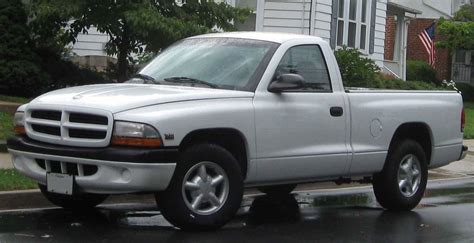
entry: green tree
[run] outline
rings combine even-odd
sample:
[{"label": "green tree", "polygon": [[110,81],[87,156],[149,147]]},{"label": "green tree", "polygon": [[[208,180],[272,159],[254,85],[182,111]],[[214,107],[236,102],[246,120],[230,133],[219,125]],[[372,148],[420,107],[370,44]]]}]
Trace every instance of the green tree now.
[{"label": "green tree", "polygon": [[455,14],[451,20],[445,20],[444,18],[440,18],[439,23],[437,28],[439,33],[444,37],[444,39],[436,42],[437,46],[451,50],[461,49],[470,50],[474,49],[474,6],[468,5],[464,5]]},{"label": "green tree", "polygon": [[177,40],[193,35],[209,32],[214,28],[219,28],[225,31],[234,30],[234,21],[244,21],[250,12],[246,9],[234,8],[224,3],[217,3],[211,0],[188,0],[179,5],[176,1],[164,0],[106,0],[102,1],[90,0],[32,0],[32,7],[35,18],[34,22],[43,22],[42,26],[52,26],[48,29],[62,29],[69,24],[66,34],[71,40],[75,39],[80,32],[86,32],[89,27],[94,26],[101,32],[108,34],[109,40],[106,45],[106,50],[109,55],[117,55],[117,61],[118,81],[125,81],[129,75],[128,70],[129,62],[133,59],[131,54],[139,54],[144,51],[157,52]]},{"label": "green tree", "polygon": [[41,60],[35,51],[34,45],[29,36],[29,29],[27,25],[27,14],[20,0],[2,0],[0,3],[0,28],[1,32],[0,37],[0,80],[1,92],[13,95],[26,96],[30,96],[37,92],[41,92],[45,87],[45,83],[49,76],[40,67]]}]

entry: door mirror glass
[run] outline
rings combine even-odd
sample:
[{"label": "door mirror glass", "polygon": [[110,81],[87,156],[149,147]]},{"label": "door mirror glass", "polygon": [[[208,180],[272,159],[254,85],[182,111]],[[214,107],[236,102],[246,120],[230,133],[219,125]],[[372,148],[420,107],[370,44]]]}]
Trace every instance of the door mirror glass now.
[{"label": "door mirror glass", "polygon": [[282,74],[277,77],[268,87],[268,91],[272,92],[277,93],[289,90],[297,90],[303,88],[304,84],[304,80],[302,76],[298,74],[286,73],[287,74]]}]

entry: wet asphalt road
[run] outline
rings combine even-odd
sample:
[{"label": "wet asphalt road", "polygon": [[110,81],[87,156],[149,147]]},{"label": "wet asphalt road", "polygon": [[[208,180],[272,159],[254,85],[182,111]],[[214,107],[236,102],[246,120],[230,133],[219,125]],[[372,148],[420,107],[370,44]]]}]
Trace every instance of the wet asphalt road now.
[{"label": "wet asphalt road", "polygon": [[314,192],[301,192],[282,198],[277,199],[264,196],[246,196],[238,215],[221,230],[214,232],[195,233],[179,231],[168,224],[153,204],[126,204],[101,206],[94,212],[86,214],[74,214],[57,208],[53,209],[13,211],[0,211],[0,242],[30,242],[34,241],[83,242],[99,241],[104,242],[116,241],[133,242],[307,242],[474,242],[474,178],[452,181],[431,182],[424,198],[419,207],[411,212],[397,213],[384,211],[376,204],[371,187],[339,190],[326,190]]}]

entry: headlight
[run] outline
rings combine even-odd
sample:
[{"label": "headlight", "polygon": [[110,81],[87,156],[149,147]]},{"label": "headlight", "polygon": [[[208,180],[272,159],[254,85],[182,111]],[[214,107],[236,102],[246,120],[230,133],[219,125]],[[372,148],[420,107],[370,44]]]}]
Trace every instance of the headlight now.
[{"label": "headlight", "polygon": [[114,127],[113,135],[112,140],[112,144],[117,145],[135,146],[144,147],[158,147],[162,146],[162,142],[159,132],[151,126],[146,124],[130,122],[120,121],[116,121]]},{"label": "headlight", "polygon": [[16,112],[14,116],[14,121],[13,119],[14,126],[14,130],[15,134],[19,135],[23,135],[26,134],[25,127],[24,128],[25,118],[25,113],[23,112]]}]

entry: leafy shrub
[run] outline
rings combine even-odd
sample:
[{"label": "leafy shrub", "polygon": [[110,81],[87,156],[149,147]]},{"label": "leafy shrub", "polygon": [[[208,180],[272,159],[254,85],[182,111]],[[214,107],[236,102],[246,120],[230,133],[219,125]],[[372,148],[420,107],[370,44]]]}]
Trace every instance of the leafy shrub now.
[{"label": "leafy shrub", "polygon": [[463,83],[456,83],[456,87],[460,90],[464,101],[474,101],[474,87],[469,84]]},{"label": "leafy shrub", "polygon": [[[118,63],[108,62],[107,66],[105,70],[105,77],[109,80],[118,81],[119,79],[120,74],[118,66]],[[127,69],[126,73],[127,79],[138,71],[138,66],[134,64],[136,63],[131,63],[131,65],[127,65]]]},{"label": "leafy shrub", "polygon": [[95,71],[85,68],[81,68],[76,65],[70,61],[64,60],[61,56],[50,49],[39,49],[37,51],[42,58],[41,67],[48,74],[49,78],[47,81],[46,91],[67,87],[74,86],[107,82],[103,75]]},{"label": "leafy shrub", "polygon": [[375,78],[377,74],[380,70],[373,60],[368,58],[362,57],[361,53],[356,49],[348,48],[345,46],[341,49],[339,49],[334,52],[337,62],[338,62],[344,86],[349,87],[368,87]]},{"label": "leafy shrub", "polygon": [[[338,63],[343,81],[345,87],[360,87],[367,88],[388,89],[411,90],[437,90],[448,89],[438,83],[426,82],[420,78],[409,80],[419,80],[417,81],[404,81],[391,75],[382,73],[379,68],[372,59],[363,57],[358,50],[345,47],[339,49],[334,52]],[[418,74],[429,75],[436,75],[428,69],[432,69],[428,64],[418,61],[412,61],[415,67],[421,66],[421,68],[412,68],[412,70],[423,70],[423,72],[420,71],[414,72]],[[425,79],[433,81],[435,79]],[[427,69],[424,64],[429,67]]]},{"label": "leafy shrub", "polygon": [[369,88],[389,89],[410,90],[438,90],[449,89],[443,86],[431,83],[427,83],[422,81],[405,81],[385,74],[379,73],[374,81],[370,83]]},{"label": "leafy shrub", "polygon": [[[0,88],[0,94],[21,96],[24,97],[33,97],[52,90],[68,87],[88,84],[105,83],[109,81],[104,78],[102,74],[95,71],[79,67],[70,61],[62,59],[59,55],[50,50],[46,50],[35,50],[39,57],[35,64],[35,66],[39,73],[26,72],[31,68],[27,65],[17,67],[16,72],[10,74],[5,82],[2,81]],[[24,71],[27,74],[32,75],[31,79],[23,79],[21,75]],[[2,72],[0,67],[0,76]]]},{"label": "leafy shrub", "polygon": [[433,83],[440,84],[439,80],[436,79],[436,70],[430,66],[427,62],[423,61],[413,60],[407,60],[407,64],[406,71],[407,80],[416,80],[423,81],[427,83]]}]

